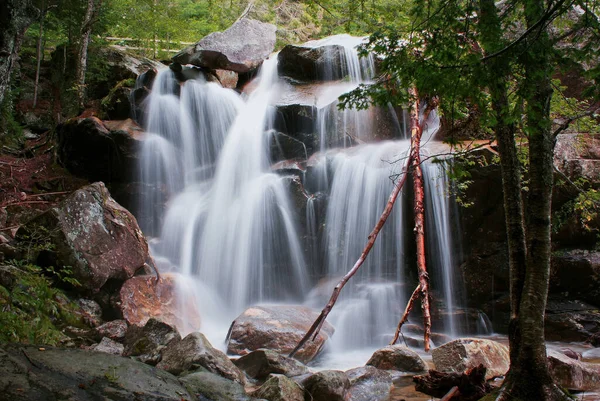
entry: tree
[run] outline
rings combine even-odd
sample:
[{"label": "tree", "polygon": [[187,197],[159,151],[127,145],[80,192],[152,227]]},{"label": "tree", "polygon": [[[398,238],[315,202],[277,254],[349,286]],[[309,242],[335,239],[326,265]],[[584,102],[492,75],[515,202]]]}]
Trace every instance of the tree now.
[{"label": "tree", "polygon": [[[501,162],[510,270],[511,314],[509,331],[511,366],[498,400],[560,400],[569,398],[553,382],[547,367],[544,337],[544,319],[550,268],[550,221],[553,174],[553,136],[551,131],[550,106],[553,91],[551,79],[555,67],[554,44],[548,32],[551,24],[573,6],[573,2],[558,0],[547,3],[537,0],[495,4],[493,0],[479,0],[479,3],[430,1],[411,10],[411,23],[404,33],[395,26],[372,35],[364,51],[374,51],[384,57],[381,66],[384,76],[376,85],[363,87],[345,97],[346,104],[363,107],[370,103],[405,102],[405,92],[397,88],[417,86],[422,94],[441,97],[442,112],[453,117],[458,109],[476,108],[480,113],[482,127],[495,131]],[[525,208],[522,199],[521,167],[518,160],[515,139],[517,123],[521,118],[521,108],[512,105],[524,104],[524,121],[520,124],[529,144],[529,196]],[[572,28],[566,37],[581,29],[582,25],[570,23]],[[590,21],[597,21],[597,16],[591,16]],[[512,96],[508,90],[517,88]]]},{"label": "tree", "polygon": [[85,78],[87,66],[87,54],[92,28],[100,11],[102,0],[88,0],[85,16],[80,30],[81,36],[78,49],[78,56],[76,62],[76,79],[79,109],[83,111],[85,99]]},{"label": "tree", "polygon": [[39,12],[32,4],[30,0],[5,0],[0,3],[0,42],[0,104],[2,104],[9,86],[12,69],[17,58],[23,37],[27,29],[35,20]]}]

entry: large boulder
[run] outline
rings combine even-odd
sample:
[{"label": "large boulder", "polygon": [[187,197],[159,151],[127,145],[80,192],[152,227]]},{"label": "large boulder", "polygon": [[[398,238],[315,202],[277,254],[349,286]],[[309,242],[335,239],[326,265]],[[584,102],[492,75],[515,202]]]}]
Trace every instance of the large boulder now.
[{"label": "large boulder", "polygon": [[260,380],[264,380],[271,374],[282,374],[288,377],[298,376],[309,372],[306,366],[294,359],[281,355],[274,351],[265,349],[260,349],[234,360],[234,364],[245,372],[250,377]]},{"label": "large boulder", "polygon": [[569,299],[578,299],[589,303],[593,305],[600,306],[600,252],[579,250],[555,253],[552,258],[552,264],[550,286],[550,291],[556,294],[568,295]]},{"label": "large boulder", "polygon": [[174,327],[151,317],[143,327],[137,326],[131,326],[125,335],[123,356],[132,356],[141,361],[148,364],[155,365],[160,362],[162,350],[172,341],[181,341],[181,336]]},{"label": "large boulder", "polygon": [[181,51],[173,57],[173,61],[182,65],[190,64],[211,69],[229,70],[240,73],[248,72],[257,68],[271,54],[274,49],[276,39],[275,34],[277,28],[273,25],[246,18],[242,18],[223,32],[216,32],[208,35],[195,44]]},{"label": "large boulder", "polygon": [[509,370],[509,349],[504,345],[494,341],[485,339],[465,338],[461,338],[445,344],[437,348],[432,351],[433,362],[437,371],[461,373],[468,369],[476,367],[481,364],[487,369],[486,374],[486,379],[502,376]]},{"label": "large boulder", "polygon": [[59,162],[73,174],[94,181],[102,181],[106,183],[128,181],[134,179],[137,163],[137,155],[141,144],[142,130],[130,120],[127,124],[123,123],[118,125],[109,123],[112,129],[100,120],[94,117],[87,118],[73,118],[58,127],[58,154]]},{"label": "large boulder", "polygon": [[182,277],[174,273],[162,274],[159,279],[154,275],[140,275],[127,280],[120,289],[118,305],[124,318],[130,325],[143,326],[152,318],[156,319],[175,327],[182,333],[187,333],[200,329],[200,313],[194,301],[181,304],[177,294],[178,282]]},{"label": "large boulder", "polygon": [[580,391],[587,391],[600,390],[600,365],[591,363],[582,362],[555,351],[548,351],[547,356],[550,372],[556,383],[562,387],[569,390]]},{"label": "large boulder", "polygon": [[104,117],[109,120],[125,120],[133,116],[132,115],[131,98],[135,83],[134,79],[128,79],[120,82],[111,89],[108,95],[101,100],[101,106]]},{"label": "large boulder", "polygon": [[124,281],[132,277],[145,263],[148,257],[148,246],[134,216],[112,199],[104,184],[99,182],[76,191],[59,204],[31,220],[19,229],[17,236],[21,241],[28,241],[39,251],[38,255],[29,255],[37,259],[37,263],[42,266],[69,267],[73,279],[77,280],[83,289],[93,292],[97,291],[109,280]]},{"label": "large boulder", "polygon": [[324,370],[308,377],[302,383],[305,389],[306,399],[317,401],[346,401],[347,392],[350,386],[350,382],[346,374],[342,371],[330,370]]},{"label": "large boulder", "polygon": [[600,183],[600,140],[597,135],[568,133],[570,134],[559,134],[556,139],[556,143],[554,153],[554,166],[573,181],[584,178],[595,184],[596,188]]},{"label": "large boulder", "polygon": [[91,346],[90,349],[97,352],[101,352],[119,356],[123,354],[124,346],[121,344],[105,336],[99,343]]},{"label": "large boulder", "polygon": [[210,372],[217,374],[227,379],[243,384],[245,383],[245,376],[229,359],[224,353],[212,347],[210,343],[202,333],[191,333],[182,340],[170,342],[162,352],[162,361],[156,366],[169,372],[175,374],[180,374],[185,371],[191,371],[198,367],[202,367]]},{"label": "large boulder", "polygon": [[345,51],[342,45],[330,45],[314,47],[287,45],[278,53],[278,68],[279,74],[299,81],[310,81],[321,80],[321,81],[342,79],[348,71],[344,71],[345,63]]},{"label": "large boulder", "polygon": [[253,397],[270,401],[304,401],[304,391],[297,383],[285,376],[278,374],[272,374],[264,384],[252,394]]},{"label": "large boulder", "polygon": [[587,341],[595,335],[600,334],[600,311],[598,311],[598,307],[578,300],[565,300],[563,295],[550,295],[547,304],[544,327],[545,331],[545,338],[550,341],[577,342]]},{"label": "large boulder", "polygon": [[420,373],[427,370],[427,365],[423,359],[414,351],[405,346],[397,345],[390,345],[377,350],[371,357],[367,363],[367,365],[374,366],[375,368],[387,370],[396,370],[406,372]]},{"label": "large boulder", "polygon": [[348,401],[386,401],[390,399],[390,393],[393,383],[392,377],[390,373],[376,368],[372,366],[364,366],[346,371],[346,374],[350,381],[350,388],[348,391]]},{"label": "large boulder", "polygon": [[95,328],[93,332],[96,337],[100,339],[106,337],[112,340],[118,341],[122,341],[125,337],[128,327],[126,321],[121,319],[110,321]]},{"label": "large boulder", "polygon": [[[287,354],[292,351],[310,328],[313,322],[318,316],[318,312],[308,307],[296,305],[271,305],[267,306],[257,306],[249,308],[236,318],[232,324],[227,341],[227,352],[236,355],[245,355],[257,349],[266,348],[282,354]],[[328,338],[333,334],[334,328],[326,321],[315,341],[309,341],[296,353],[295,358],[305,363],[315,358],[323,348]]]},{"label": "large boulder", "polygon": [[184,385],[190,394],[194,397],[193,400],[204,401],[249,401],[254,399],[245,394],[244,386],[239,383],[232,381],[210,372],[201,370],[184,376],[180,378],[180,382]]},{"label": "large boulder", "polygon": [[40,348],[35,346],[3,345],[0,349],[0,387],[2,391],[0,398],[18,401],[45,400],[108,400],[180,401],[192,399],[174,376],[166,372],[130,359],[105,353],[71,349]]}]

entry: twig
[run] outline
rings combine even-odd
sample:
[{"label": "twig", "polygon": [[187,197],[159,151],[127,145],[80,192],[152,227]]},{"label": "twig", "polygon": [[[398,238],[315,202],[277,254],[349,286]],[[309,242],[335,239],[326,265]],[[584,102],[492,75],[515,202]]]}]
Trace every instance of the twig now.
[{"label": "twig", "polygon": [[31,364],[32,365],[37,368],[40,369],[40,366],[35,363],[29,356],[25,351],[26,350],[21,349],[21,351],[25,357]]},{"label": "twig", "polygon": [[390,345],[395,345],[401,333],[401,329],[403,325],[408,319],[409,314],[413,307],[415,301],[421,294],[421,285],[419,284],[414,291],[409,300],[406,307],[402,317],[398,324],[394,337],[390,343]]},{"label": "twig", "polygon": [[0,228],[0,231],[7,231],[17,228],[21,227],[19,226],[21,225],[17,225],[8,227],[2,228]]},{"label": "twig", "polygon": [[62,191],[60,192],[52,192],[35,194],[27,195],[29,197],[35,197],[44,196],[49,195],[47,196],[54,195],[59,195],[71,193],[68,191]]},{"label": "twig", "polygon": [[458,386],[455,386],[450,389],[450,391],[439,401],[449,401],[455,396],[460,394],[460,392]]}]

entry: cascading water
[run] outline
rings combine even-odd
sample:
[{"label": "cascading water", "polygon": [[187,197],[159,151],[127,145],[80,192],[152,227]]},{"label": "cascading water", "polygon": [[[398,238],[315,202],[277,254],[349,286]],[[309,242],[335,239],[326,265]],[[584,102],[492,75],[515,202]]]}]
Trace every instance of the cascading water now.
[{"label": "cascading water", "polygon": [[[319,138],[320,155],[316,155],[303,179],[307,202],[302,216],[296,213],[289,198],[288,179],[271,171],[269,152],[274,126],[274,103],[283,83],[277,75],[276,56],[263,63],[251,93],[245,97],[202,79],[189,80],[180,85],[169,69],[159,73],[146,106],[146,128],[149,133],[141,157],[142,182],[154,191],[144,197],[141,207],[153,217],[143,230],[161,234],[152,244],[152,252],[161,269],[177,270],[185,278],[181,291],[187,299],[195,297],[202,312],[202,330],[215,345],[221,344],[230,323],[247,306],[260,302],[302,302],[320,309],[330,294],[332,284],[355,263],[386,203],[410,145],[394,110],[382,110],[392,116],[392,140],[374,143],[362,143],[378,139],[376,116],[382,109],[340,111],[328,92],[315,98],[317,109],[314,132]],[[401,196],[360,272],[343,292],[329,319],[337,329],[330,346],[335,351],[346,352],[350,349],[373,349],[389,342],[412,287],[410,269],[405,245],[412,240],[408,214]],[[443,257],[431,263],[433,269],[451,269],[456,261],[451,258],[452,247],[447,238],[451,233],[446,193],[437,189],[446,187],[444,172],[426,164],[428,202],[431,206],[427,230],[436,233],[433,246]],[[338,45],[344,47],[342,73],[350,78],[342,84],[348,90],[373,79],[373,58],[359,59],[355,47],[362,39],[343,35],[311,43],[306,46]],[[453,309],[456,303],[452,286],[441,290],[447,307]],[[425,144],[437,129],[437,119],[423,135]],[[324,278],[330,281],[309,292],[311,285]],[[302,222],[305,241],[301,242],[297,222]]]}]

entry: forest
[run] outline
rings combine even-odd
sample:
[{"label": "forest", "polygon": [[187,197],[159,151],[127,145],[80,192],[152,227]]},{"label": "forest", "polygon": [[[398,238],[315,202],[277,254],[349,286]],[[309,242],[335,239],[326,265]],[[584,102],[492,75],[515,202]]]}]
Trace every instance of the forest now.
[{"label": "forest", "polygon": [[82,400],[103,399],[178,400],[469,401],[600,400],[600,3],[596,0],[355,0],[0,0],[0,338],[1,400]]}]

